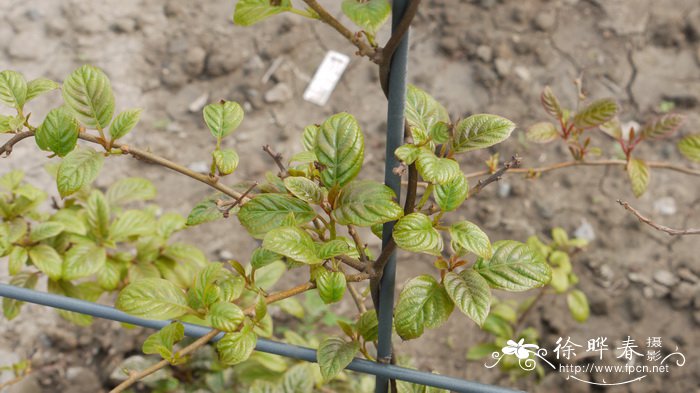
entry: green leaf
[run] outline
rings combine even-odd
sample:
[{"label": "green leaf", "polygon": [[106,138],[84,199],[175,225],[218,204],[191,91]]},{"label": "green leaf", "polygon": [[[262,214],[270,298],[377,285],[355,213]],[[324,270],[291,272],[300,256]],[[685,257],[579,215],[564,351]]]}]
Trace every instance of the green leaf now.
[{"label": "green leaf", "polygon": [[156,232],[160,237],[167,240],[170,236],[186,227],[186,219],[177,213],[170,212],[163,215],[158,219]]},{"label": "green leaf", "polygon": [[364,139],[358,123],[354,117],[347,113],[339,113],[328,118],[321,126],[318,133],[314,149],[319,163],[324,167],[321,171],[321,181],[326,187],[330,188],[336,185],[344,186],[357,176],[362,166],[364,158]]},{"label": "green leaf", "polygon": [[254,381],[249,390],[249,393],[284,393],[281,388],[276,384],[272,382],[258,379]]},{"label": "green leaf", "polygon": [[578,322],[582,323],[586,321],[589,317],[590,313],[589,304],[586,295],[581,291],[577,289],[574,289],[567,294],[567,302],[569,310],[573,318]]},{"label": "green leaf", "polygon": [[408,165],[412,164],[416,161],[420,154],[424,149],[418,146],[411,144],[407,144],[399,147],[395,150],[395,156],[401,161],[405,164]]},{"label": "green leaf", "polygon": [[476,114],[462,120],[455,126],[455,138],[453,148],[457,153],[486,148],[502,142],[509,137],[515,128],[515,124],[509,120],[499,116],[488,114]]},{"label": "green leaf", "polygon": [[104,265],[97,273],[97,281],[100,286],[106,290],[111,291],[117,288],[122,278],[122,274],[125,270],[125,266],[117,261],[111,258],[107,258]]},{"label": "green leaf", "polygon": [[241,123],[244,117],[244,111],[238,103],[231,101],[224,101],[217,103],[208,105],[203,108],[203,118],[212,135],[217,138],[222,138],[228,135],[236,129]]},{"label": "green leaf", "polygon": [[9,254],[8,269],[10,275],[14,276],[20,273],[25,266],[29,258],[28,250],[24,247],[18,246],[14,246]]},{"label": "green leaf", "polygon": [[198,203],[191,211],[187,218],[186,225],[191,226],[199,225],[203,223],[214,221],[224,217],[223,213],[218,207],[216,202],[219,198],[219,193]]},{"label": "green leaf", "polygon": [[24,178],[24,172],[21,170],[13,170],[5,174],[0,177],[0,186],[9,191],[14,191],[21,183]]},{"label": "green leaf", "polygon": [[449,123],[450,121],[447,110],[429,94],[413,85],[409,84],[407,88],[405,114],[406,120],[412,129],[415,144],[421,144],[428,141],[431,129],[439,122]]},{"label": "green leaf", "polygon": [[490,259],[480,258],[475,263],[473,268],[487,281],[492,288],[516,292],[523,291],[545,285],[551,280],[551,269],[548,264],[531,249],[526,244],[510,240],[505,240],[493,243],[493,254]]},{"label": "green leaf", "polygon": [[372,309],[363,313],[360,317],[357,323],[357,327],[358,331],[363,338],[367,341],[371,342],[377,340],[378,336],[378,322],[377,317],[376,310]]},{"label": "green leaf", "polygon": [[275,0],[239,0],[235,8],[233,19],[235,24],[243,26],[249,26],[261,21],[269,17],[285,11],[288,11],[292,9],[292,5],[290,0],[281,0],[277,1],[279,5],[274,6]]},{"label": "green leaf", "polygon": [[416,168],[421,177],[428,182],[435,184],[444,184],[449,182],[455,178],[463,175],[457,162],[453,159],[437,157],[433,152],[422,148],[416,161]]},{"label": "green leaf", "polygon": [[239,332],[226,333],[221,340],[216,343],[216,348],[219,354],[221,362],[225,365],[229,366],[241,363],[249,358],[255,348],[257,337],[255,333],[250,329],[244,328],[243,331]]},{"label": "green leaf", "polygon": [[509,323],[500,317],[493,314],[490,314],[486,319],[481,329],[494,335],[498,338],[506,340],[513,338],[513,329]]},{"label": "green leaf", "polygon": [[354,23],[370,34],[374,35],[377,31],[387,20],[391,12],[391,6],[387,0],[344,0],[341,7],[344,14]]},{"label": "green leaf", "polygon": [[444,286],[448,295],[461,311],[481,327],[489,313],[491,300],[490,288],[487,281],[476,272],[470,269],[466,269],[459,273],[449,272],[444,277]]},{"label": "green leaf", "polygon": [[164,320],[177,318],[187,314],[190,310],[187,304],[187,300],[183,291],[174,284],[164,279],[158,278],[145,278],[135,281],[126,286],[120,293],[115,304],[116,308],[129,314],[139,317],[158,320]]},{"label": "green leaf", "polygon": [[693,161],[700,162],[700,134],[696,134],[692,135],[688,135],[686,136],[678,142],[677,146],[682,155],[688,159]]},{"label": "green leaf", "polygon": [[66,229],[62,223],[54,222],[44,222],[36,225],[32,227],[30,234],[30,239],[29,239],[32,243],[41,241],[58,235]]},{"label": "green leaf", "polygon": [[14,131],[14,127],[10,124],[12,121],[13,117],[11,116],[0,115],[0,134],[8,132]]},{"label": "green leaf", "polygon": [[215,150],[212,154],[214,161],[220,175],[227,175],[233,173],[236,169],[239,163],[239,157],[235,150],[231,149],[225,149],[221,150]]},{"label": "green leaf", "polygon": [[297,261],[308,264],[314,264],[321,263],[323,260],[316,255],[314,242],[310,235],[304,231],[296,227],[282,227],[270,231],[265,236],[263,242],[263,247],[269,250]]},{"label": "green leaf", "polygon": [[256,301],[255,308],[255,321],[258,322],[262,321],[268,314],[267,307],[267,303],[264,296],[261,294],[259,294]]},{"label": "green leaf", "polygon": [[140,109],[128,109],[118,114],[115,118],[109,129],[112,142],[123,137],[129,133],[136,125],[139,121],[142,110]]},{"label": "green leaf", "polygon": [[[23,272],[13,276],[10,280],[10,284],[16,286],[31,289],[35,287],[38,281],[38,275],[28,272]],[[3,313],[8,320],[14,319],[15,317],[19,315],[20,309],[24,302],[18,301],[14,299],[3,297],[2,301]]]},{"label": "green leaf", "polygon": [[293,213],[295,222],[299,225],[309,222],[317,215],[308,203],[288,195],[274,194],[261,194],[254,197],[243,205],[238,214],[238,218],[241,223],[254,238],[262,238],[265,234],[271,230],[279,227],[286,218],[289,213]]},{"label": "green leaf", "polygon": [[79,134],[79,125],[76,119],[69,112],[62,108],[58,108],[50,110],[43,122],[36,131],[35,138],[37,145],[43,150],[49,150],[62,157],[73,151],[76,145]]},{"label": "green leaf", "polygon": [[462,174],[457,176],[445,183],[436,185],[434,189],[434,198],[441,210],[445,212],[456,210],[464,201],[467,198],[469,189],[468,182],[465,176]]},{"label": "green leaf", "polygon": [[332,272],[324,269],[320,271],[316,278],[316,284],[319,295],[325,304],[335,303],[343,299],[346,288],[346,280],[345,275],[341,272]]},{"label": "green leaf", "polygon": [[303,321],[305,315],[305,311],[304,307],[298,299],[294,298],[286,298],[273,304],[278,307],[285,313],[293,316]]},{"label": "green leaf", "polygon": [[57,175],[57,186],[60,196],[64,198],[76,192],[83,187],[90,184],[97,176],[104,162],[104,156],[100,153],[89,147],[78,147],[65,156],[59,167]]},{"label": "green leaf", "polygon": [[65,232],[80,235],[86,235],[88,230],[84,217],[80,210],[74,209],[63,209],[56,212],[50,219],[50,221],[62,224]]},{"label": "green leaf", "polygon": [[136,177],[127,178],[121,179],[111,185],[107,191],[106,196],[110,205],[123,205],[130,202],[137,201],[145,201],[154,199],[156,197],[157,193],[155,186],[147,179]]},{"label": "green leaf", "polygon": [[653,119],[645,124],[640,133],[646,138],[655,139],[660,139],[671,135],[681,127],[685,119],[683,115],[671,113]]},{"label": "green leaf", "polygon": [[256,270],[255,271],[255,282],[258,287],[264,290],[270,289],[273,285],[277,283],[282,276],[286,273],[287,269],[285,263],[281,261],[276,261]]},{"label": "green leaf", "polygon": [[27,83],[27,89],[26,100],[27,102],[35,98],[40,95],[53,90],[60,88],[59,84],[51,80],[44,78],[37,78]]},{"label": "green leaf", "polygon": [[439,120],[430,130],[430,135],[432,139],[435,143],[444,144],[448,142],[451,135],[451,130],[452,126],[445,122]]},{"label": "green leaf", "polygon": [[288,191],[298,198],[309,203],[320,204],[323,199],[323,193],[320,187],[314,182],[304,177],[297,177],[292,176],[284,178],[284,184]]},{"label": "green leaf", "polygon": [[463,255],[467,252],[473,253],[485,259],[491,258],[492,252],[492,248],[488,237],[477,225],[465,220],[454,224],[449,227],[449,231],[451,236],[451,244],[454,251],[459,255]]},{"label": "green leaf", "polygon": [[556,96],[554,94],[549,86],[546,86],[541,95],[541,101],[545,111],[558,120],[563,118],[563,111]]},{"label": "green leaf", "polygon": [[527,140],[536,143],[544,144],[556,140],[559,136],[556,128],[553,123],[547,122],[540,122],[533,125],[527,130],[526,134]]},{"label": "green leaf", "polygon": [[313,152],[315,148],[317,136],[320,129],[320,127],[316,125],[312,125],[305,127],[302,136],[302,144],[305,150]]},{"label": "green leaf", "polygon": [[164,327],[157,332],[149,336],[143,343],[142,350],[145,354],[159,354],[164,359],[169,360],[173,360],[173,346],[184,338],[184,325],[179,322],[174,322]]},{"label": "green leaf", "polygon": [[482,343],[469,348],[466,356],[467,360],[471,360],[474,361],[479,360],[491,355],[494,352],[500,352],[501,347],[493,343]]},{"label": "green leaf", "polygon": [[282,256],[276,253],[271,251],[264,248],[256,248],[253,252],[251,256],[251,265],[254,269],[258,269],[271,263],[282,259]]},{"label": "green leaf", "polygon": [[618,111],[618,107],[615,101],[611,99],[601,99],[593,102],[581,110],[577,112],[573,119],[573,122],[576,127],[580,129],[585,129],[599,126],[613,119]]},{"label": "green leaf", "polygon": [[227,332],[231,332],[236,331],[245,318],[243,311],[235,304],[224,302],[219,302],[212,305],[209,312],[208,317],[213,328]]},{"label": "green leaf", "polygon": [[373,181],[365,180],[358,180],[350,183],[342,188],[335,202],[335,207],[331,214],[340,225],[353,225],[366,227],[391,221],[398,219],[403,215],[403,210],[394,200],[396,197],[395,193],[388,187],[384,185]]},{"label": "green leaf", "polygon": [[395,328],[400,337],[405,340],[416,338],[422,335],[425,328],[434,328],[445,322],[453,310],[454,305],[444,289],[432,276],[422,275],[412,279],[404,286],[395,309]]},{"label": "green leaf", "polygon": [[284,393],[312,393],[314,386],[314,377],[309,364],[301,363],[292,367],[285,373],[282,384]]},{"label": "green leaf", "polygon": [[648,187],[650,176],[650,172],[649,168],[644,160],[634,158],[629,160],[626,167],[627,173],[631,183],[634,195],[638,198],[645,193]]},{"label": "green leaf", "polygon": [[22,108],[26,101],[28,86],[27,88],[27,83],[23,75],[17,72],[9,70],[0,72],[0,101],[7,105],[18,109]]},{"label": "green leaf", "polygon": [[133,236],[148,235],[153,233],[156,229],[156,223],[152,214],[145,211],[135,210],[127,210],[127,211],[118,216],[111,225],[109,231],[110,239],[116,242],[124,241]]},{"label": "green leaf", "polygon": [[72,110],[79,121],[87,127],[102,130],[106,129],[112,119],[115,104],[110,81],[104,72],[99,68],[89,65],[84,65],[72,73],[63,83],[62,92],[63,98],[68,107]]},{"label": "green leaf", "polygon": [[439,256],[443,248],[443,242],[441,234],[434,228],[431,219],[423,213],[412,213],[401,218],[394,227],[393,236],[397,246],[403,249],[414,252],[422,252],[434,255]]},{"label": "green leaf", "polygon": [[318,362],[322,376],[325,381],[329,381],[336,377],[345,367],[347,367],[359,350],[359,343],[355,341],[347,342],[341,338],[337,337],[330,337],[323,340],[318,347]]},{"label": "green leaf", "polygon": [[50,279],[55,280],[61,279],[62,273],[62,258],[54,248],[44,244],[40,244],[30,248],[28,253],[31,261],[39,270],[47,275]]},{"label": "green leaf", "polygon": [[104,196],[100,191],[94,190],[88,198],[86,210],[88,223],[90,226],[94,234],[103,239],[107,238],[110,227],[110,208]]},{"label": "green leaf", "polygon": [[348,242],[344,240],[340,239],[334,239],[322,244],[318,251],[318,256],[322,259],[326,260],[337,256],[344,255],[350,255],[354,252],[356,252],[356,249],[352,248]]}]

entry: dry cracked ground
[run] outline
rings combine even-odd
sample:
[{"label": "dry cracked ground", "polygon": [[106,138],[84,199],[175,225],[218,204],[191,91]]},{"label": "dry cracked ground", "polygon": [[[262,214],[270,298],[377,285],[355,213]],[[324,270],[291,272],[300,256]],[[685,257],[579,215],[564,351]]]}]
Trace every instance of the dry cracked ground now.
[{"label": "dry cracked ground", "polygon": [[[96,2],[69,0],[0,0],[0,69],[16,69],[30,78],[45,76],[59,81],[80,64],[89,63],[102,67],[112,79],[119,109],[137,106],[145,109],[140,127],[127,140],[196,169],[205,169],[212,143],[198,113],[203,103],[224,98],[241,102],[247,111],[243,126],[225,144],[236,148],[244,158],[234,178],[258,179],[274,165],[259,148],[267,142],[287,157],[299,147],[301,129],[341,110],[356,114],[364,130],[367,144],[365,178],[381,179],[384,152],[385,104],[373,65],[355,57],[325,108],[302,101],[301,95],[327,49],[352,54],[352,48],[325,26],[284,14],[248,29],[232,25],[233,0],[220,0],[194,3],[183,0],[111,0]],[[521,136],[528,125],[545,118],[537,97],[546,84],[571,105],[576,95],[572,81],[581,74],[589,97],[614,97],[622,105],[622,120],[642,122],[664,105],[688,116],[680,135],[644,148],[642,154],[649,159],[682,162],[673,144],[679,136],[700,129],[700,4],[695,0],[429,0],[425,2],[412,30],[409,79],[444,103],[454,118],[481,112],[495,113],[512,119],[520,126],[509,143],[470,155],[461,164],[467,171],[481,169],[488,154],[498,151],[503,158],[518,153],[529,167],[568,159],[565,147],[528,145]],[[398,352],[413,356],[419,369],[532,391],[693,392],[700,384],[700,278],[700,249],[693,237],[673,238],[642,225],[615,203],[616,198],[626,200],[670,227],[700,226],[700,179],[662,170],[653,171],[650,191],[635,201],[621,168],[575,168],[546,174],[535,181],[511,174],[470,202],[456,215],[478,222],[493,240],[508,238],[522,240],[533,234],[546,236],[555,225],[591,239],[591,245],[574,259],[574,268],[591,302],[592,318],[585,324],[576,324],[568,315],[564,299],[546,296],[527,319],[542,332],[544,346],[551,349],[559,336],[582,340],[599,335],[608,336],[612,347],[629,335],[642,341],[649,336],[663,336],[666,349],[677,348],[686,355],[686,366],[646,377],[645,382],[607,388],[564,380],[564,374],[550,373],[538,384],[534,378],[515,380],[465,359],[467,348],[487,338],[465,317],[455,314],[445,326],[427,333],[422,340],[396,344]],[[125,358],[136,353],[145,332],[120,329],[117,324],[99,320],[92,328],[75,328],[44,308],[29,305],[18,320],[0,322],[0,366],[29,357],[38,371],[6,392],[99,392],[111,386],[110,375]],[[156,183],[163,207],[186,215],[194,204],[211,193],[205,187],[152,166],[124,158],[109,160],[97,185],[105,186],[117,178],[138,174]],[[202,246],[212,260],[229,253],[244,261],[256,244],[244,235],[235,218],[189,230],[181,239]],[[0,174],[21,167],[35,185],[54,189],[42,165],[47,161],[33,144],[27,142],[1,161]],[[431,269],[431,260],[400,254],[398,283]],[[59,101],[55,93],[31,107],[38,118]],[[608,139],[594,138],[607,157],[615,154]],[[580,377],[598,382],[616,377],[597,373]],[[350,310],[350,305],[340,305],[339,313]]]}]

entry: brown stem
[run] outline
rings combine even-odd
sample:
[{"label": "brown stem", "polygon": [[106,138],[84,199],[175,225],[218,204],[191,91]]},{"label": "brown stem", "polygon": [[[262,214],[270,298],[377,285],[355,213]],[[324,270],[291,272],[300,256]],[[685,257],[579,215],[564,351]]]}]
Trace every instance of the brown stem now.
[{"label": "brown stem", "polygon": [[230,201],[220,201],[222,200],[217,201],[217,207],[222,210],[224,218],[228,218],[231,210],[240,204],[258,184],[258,182],[254,182],[240,197]]},{"label": "brown stem", "polygon": [[644,216],[638,211],[634,208],[628,203],[620,200],[616,201],[627,210],[631,212],[638,218],[640,222],[644,223],[660,231],[665,232],[672,236],[693,235],[700,235],[700,228],[676,229],[665,226],[654,222],[650,219]]},{"label": "brown stem", "polygon": [[34,135],[34,132],[30,131],[24,131],[26,132],[21,132],[14,135],[13,137],[0,147],[0,157],[5,153],[5,157],[9,156],[15,144],[26,138],[28,138]]},{"label": "brown stem", "polygon": [[538,302],[542,299],[546,292],[546,287],[542,287],[536,297],[532,301],[528,306],[521,314],[517,320],[514,327],[514,331],[517,333],[522,324],[527,316]]},{"label": "brown stem", "polygon": [[355,228],[351,225],[347,225],[348,232],[355,242],[356,248],[360,256],[360,261],[364,262],[368,261],[365,251],[365,245]]},{"label": "brown stem", "polygon": [[380,83],[384,92],[388,97],[388,79],[391,61],[396,50],[403,37],[406,35],[413,20],[417,14],[421,0],[412,0],[409,3],[404,15],[384,47],[376,52],[374,61],[379,64]]},{"label": "brown stem", "polygon": [[517,155],[512,157],[510,161],[506,162],[502,167],[485,179],[479,180],[476,186],[471,189],[468,194],[468,197],[471,197],[477,194],[484,188],[489,184],[500,180],[503,174],[507,171],[513,168],[518,168],[521,163],[521,159]]},{"label": "brown stem", "polygon": [[337,257],[341,262],[361,272],[365,272],[367,267],[366,263],[363,263],[363,262],[353,258],[346,255],[341,255]]},{"label": "brown stem", "polygon": [[321,20],[336,30],[359,49],[358,54],[362,56],[367,56],[371,59],[374,60],[375,49],[370,46],[364,41],[359,38],[360,36],[352,32],[333,16],[322,6],[315,0],[303,0],[310,8],[318,14]]},{"label": "brown stem", "polygon": [[[170,364],[167,360],[163,360],[139,372],[131,374],[128,379],[119,384],[119,385],[110,391],[110,393],[119,393],[124,391],[132,385],[145,377],[154,373]],[[221,332],[218,330],[214,329],[187,346],[178,352],[179,357],[185,356],[193,352],[197,349],[203,346]]]},{"label": "brown stem", "polygon": [[366,313],[367,309],[364,303],[364,299],[356,289],[351,285],[347,285],[348,290],[350,293],[358,309],[358,310],[361,314]]}]

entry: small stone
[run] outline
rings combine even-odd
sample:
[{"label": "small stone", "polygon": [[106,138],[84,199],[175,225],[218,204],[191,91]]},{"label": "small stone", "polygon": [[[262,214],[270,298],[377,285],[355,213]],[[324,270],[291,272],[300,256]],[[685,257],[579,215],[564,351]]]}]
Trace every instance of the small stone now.
[{"label": "small stone", "polygon": [[511,184],[505,181],[502,181],[498,183],[498,196],[501,198],[506,198],[510,196],[511,190]]},{"label": "small stone", "polygon": [[123,17],[118,19],[113,23],[112,28],[115,32],[120,33],[128,33],[132,32],[136,30],[138,25],[134,18],[127,17]]},{"label": "small stone", "polygon": [[476,50],[476,54],[479,59],[487,63],[489,63],[492,59],[493,55],[493,51],[491,47],[484,45],[479,45]]},{"label": "small stone", "polygon": [[539,199],[538,198],[535,202],[535,207],[537,212],[540,216],[542,218],[547,220],[551,219],[554,215],[554,212],[549,204],[545,203]]},{"label": "small stone", "polygon": [[644,306],[644,302],[641,297],[634,293],[632,293],[626,298],[627,309],[631,317],[634,321],[638,321],[644,318],[645,310]]},{"label": "small stone", "polygon": [[670,291],[669,287],[664,286],[657,283],[652,283],[651,286],[654,292],[654,296],[658,298],[663,298],[667,296],[670,292]]},{"label": "small stone", "polygon": [[231,260],[235,258],[234,254],[228,250],[219,250],[218,255],[218,257],[222,260]]},{"label": "small stone", "polygon": [[630,282],[636,283],[647,284],[647,285],[651,284],[651,280],[647,277],[642,275],[642,274],[634,272],[630,272],[627,276]]},{"label": "small stone", "polygon": [[667,287],[670,287],[674,285],[678,282],[678,278],[670,272],[666,270],[657,270],[653,275],[654,281]]},{"label": "small stone", "polygon": [[203,47],[194,46],[189,48],[185,54],[183,68],[186,73],[191,76],[197,76],[201,74],[204,70],[207,53]]},{"label": "small stone", "polygon": [[209,99],[209,95],[208,93],[204,93],[198,97],[188,105],[188,110],[193,113],[197,113],[201,111],[207,103]]},{"label": "small stone", "polygon": [[190,170],[203,174],[208,174],[210,171],[210,167],[208,163],[204,161],[196,161],[187,166]]},{"label": "small stone", "polygon": [[662,197],[655,201],[654,202],[653,207],[654,211],[662,215],[668,216],[673,215],[677,212],[677,208],[675,199],[671,197]]},{"label": "small stone", "polygon": [[594,228],[586,219],[582,219],[579,227],[575,230],[573,234],[575,238],[583,239],[589,242],[593,241],[596,237]]},{"label": "small stone", "polygon": [[611,285],[614,278],[614,272],[612,268],[606,264],[600,266],[598,274],[600,279],[598,283],[603,287],[608,287]]},{"label": "small stone", "polygon": [[269,90],[264,94],[264,98],[265,102],[270,103],[279,103],[288,101],[293,98],[293,93],[291,89],[287,84],[283,83],[278,83]]},{"label": "small stone", "polygon": [[69,367],[66,372],[66,379],[71,382],[72,387],[71,390],[72,393],[92,393],[101,391],[101,382],[98,376],[90,369],[82,367]]},{"label": "small stone", "polygon": [[685,308],[690,306],[696,293],[700,291],[700,287],[694,285],[689,283],[683,282],[676,287],[674,289],[671,293],[672,306],[677,309]]},{"label": "small stone", "polygon": [[512,65],[512,61],[510,60],[505,59],[501,58],[497,58],[495,61],[496,72],[502,77],[508,76],[510,74]]},{"label": "small stone", "polygon": [[696,275],[689,269],[685,267],[683,267],[678,269],[677,274],[680,279],[695,284],[693,283],[698,283],[699,280],[700,282],[700,278]]},{"label": "small stone", "polygon": [[610,296],[602,291],[592,291],[587,294],[590,306],[591,313],[595,315],[608,315],[610,308]]},{"label": "small stone", "polygon": [[42,57],[41,44],[44,38],[40,31],[36,30],[26,30],[28,31],[23,31],[16,35],[12,40],[12,45],[9,45],[8,50],[9,57],[21,60],[35,60],[41,56]]},{"label": "small stone", "polygon": [[650,286],[645,286],[643,289],[643,296],[648,299],[650,299],[654,298],[654,291],[652,287]]},{"label": "small stone", "polygon": [[458,37],[451,35],[445,35],[440,39],[439,44],[440,49],[445,52],[445,54],[452,56],[460,50],[460,43]]},{"label": "small stone", "polygon": [[514,69],[514,73],[521,79],[526,82],[531,80],[531,75],[529,71],[526,67],[522,66],[516,66]]},{"label": "small stone", "polygon": [[534,20],[534,24],[535,28],[541,31],[548,31],[552,30],[555,26],[556,22],[556,14],[554,10],[548,10],[539,13]]}]

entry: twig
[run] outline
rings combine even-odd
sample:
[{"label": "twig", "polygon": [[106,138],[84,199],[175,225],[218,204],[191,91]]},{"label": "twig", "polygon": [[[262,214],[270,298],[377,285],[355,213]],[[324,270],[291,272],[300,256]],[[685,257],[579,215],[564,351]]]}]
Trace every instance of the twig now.
[{"label": "twig", "polygon": [[[170,364],[167,360],[163,360],[139,372],[133,373],[124,381],[109,392],[112,393],[119,393],[124,391],[132,385],[145,377],[154,373]],[[221,332],[217,329],[213,329],[208,333],[177,352],[179,356],[185,356],[193,352],[203,346]]]},{"label": "twig", "polygon": [[408,5],[401,20],[384,47],[376,52],[374,61],[379,64],[380,83],[384,92],[388,97],[388,79],[391,61],[394,53],[398,47],[403,37],[406,35],[413,20],[417,14],[421,0],[411,0]]},{"label": "twig", "polygon": [[33,136],[35,132],[29,131],[24,131],[26,132],[21,132],[14,135],[13,137],[0,147],[0,156],[5,155],[5,157],[9,156],[15,144],[26,138]]},{"label": "twig", "polygon": [[478,193],[489,184],[494,182],[499,181],[504,173],[512,168],[518,168],[521,164],[521,159],[517,155],[512,157],[510,161],[506,162],[502,167],[485,179],[479,180],[476,186],[469,190],[468,197],[472,197]]},{"label": "twig", "polygon": [[665,232],[672,236],[693,235],[700,235],[700,229],[691,228],[685,229],[676,229],[665,226],[654,222],[650,219],[644,216],[638,211],[634,208],[628,203],[620,200],[616,201],[627,210],[631,212],[638,218],[640,222],[644,223],[660,231]]},{"label": "twig", "polygon": [[287,169],[284,164],[282,154],[274,152],[270,145],[264,145],[262,148],[274,161],[280,170],[280,177],[285,178],[288,174]]},{"label": "twig", "polygon": [[519,317],[516,322],[513,330],[517,333],[524,320],[534,307],[542,298],[545,295],[547,287],[542,287],[537,295],[530,303],[527,308],[523,311]]},{"label": "twig", "polygon": [[365,272],[369,273],[366,268],[367,268],[367,264],[346,255],[341,255],[337,257],[341,262],[361,272]]},{"label": "twig", "polygon": [[362,297],[358,291],[351,285],[347,285],[348,290],[350,293],[358,309],[361,314],[366,313],[367,309],[364,303],[364,297]]},{"label": "twig", "polygon": [[348,232],[353,239],[357,250],[360,256],[360,261],[364,262],[368,261],[365,251],[365,245],[355,228],[351,225],[347,225]]},{"label": "twig", "polygon": [[226,201],[218,200],[217,203],[217,207],[222,211],[224,218],[228,218],[231,210],[240,204],[244,198],[246,198],[249,194],[258,184],[258,182],[254,182],[240,197],[230,201]]},{"label": "twig", "polygon": [[303,0],[310,8],[318,14],[321,20],[336,30],[359,49],[358,54],[362,56],[366,56],[374,61],[375,49],[359,38],[360,36],[352,32],[333,16],[315,0]]}]

